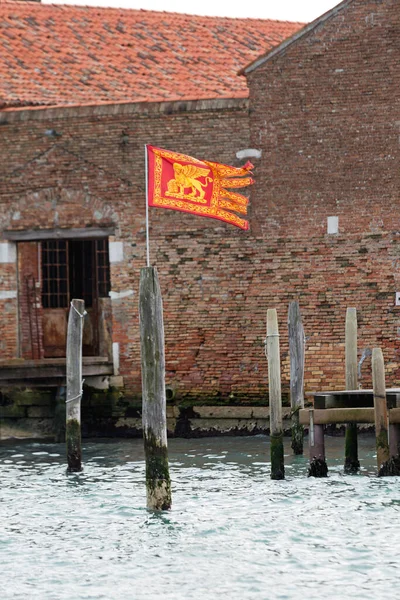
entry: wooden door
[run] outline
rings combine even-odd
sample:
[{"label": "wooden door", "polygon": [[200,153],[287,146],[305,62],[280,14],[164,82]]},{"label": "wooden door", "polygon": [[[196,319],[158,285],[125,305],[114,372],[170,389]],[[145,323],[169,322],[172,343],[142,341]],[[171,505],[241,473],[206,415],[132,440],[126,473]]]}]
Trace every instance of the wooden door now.
[{"label": "wooden door", "polygon": [[108,239],[90,240],[72,240],[51,240],[42,242],[42,296],[43,318],[43,344],[45,357],[65,357],[66,351],[67,322],[71,299],[80,298],[84,300],[86,312],[83,335],[83,355],[88,356],[98,355],[99,346],[99,333],[98,329],[99,313],[99,297],[107,297],[109,290],[109,270]]}]

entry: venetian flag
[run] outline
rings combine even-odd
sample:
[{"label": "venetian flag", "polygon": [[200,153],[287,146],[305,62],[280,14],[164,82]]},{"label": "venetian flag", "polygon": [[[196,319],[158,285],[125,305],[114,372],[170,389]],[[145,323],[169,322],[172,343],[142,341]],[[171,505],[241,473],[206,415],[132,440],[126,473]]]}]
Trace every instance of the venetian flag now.
[{"label": "venetian flag", "polygon": [[147,187],[148,193],[148,206],[162,207],[220,220],[236,226],[244,230],[249,230],[248,221],[238,215],[247,215],[248,198],[238,193],[230,190],[233,188],[243,188],[255,182],[249,175],[254,166],[249,162],[241,168],[237,168],[214,162],[199,160],[190,156],[162,149],[147,145],[148,175]]}]

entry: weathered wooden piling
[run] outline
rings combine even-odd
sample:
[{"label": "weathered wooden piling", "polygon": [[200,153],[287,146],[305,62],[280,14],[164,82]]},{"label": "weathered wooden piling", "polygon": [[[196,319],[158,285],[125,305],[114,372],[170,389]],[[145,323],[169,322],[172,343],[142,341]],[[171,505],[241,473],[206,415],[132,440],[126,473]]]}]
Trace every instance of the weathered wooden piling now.
[{"label": "weathered wooden piling", "polygon": [[268,366],[269,394],[270,426],[271,477],[271,479],[278,480],[285,478],[282,414],[281,383],[280,362],[280,349],[277,313],[276,309],[267,309],[267,337],[266,342]]},{"label": "weathered wooden piling", "polygon": [[68,321],[67,340],[66,363],[66,378],[67,382],[66,405],[66,442],[68,471],[75,472],[82,470],[81,433],[81,413],[82,381],[82,349],[83,323],[85,312],[85,308],[84,301],[80,299],[72,299]]},{"label": "weathered wooden piling", "polygon": [[389,423],[389,448],[391,457],[396,457],[400,455],[400,428],[399,424],[395,423]]},{"label": "weathered wooden piling", "polygon": [[140,274],[140,288],[139,309],[142,376],[142,393],[143,405],[142,412],[144,444],[146,464],[146,474],[147,508],[153,510],[168,510],[171,506],[171,486],[169,472],[167,443],[165,373],[164,332],[162,302],[161,294],[157,271],[154,267],[143,267]]},{"label": "weathered wooden piling", "polygon": [[305,339],[299,304],[296,300],[289,304],[288,319],[289,348],[290,358],[290,387],[291,409],[291,446],[295,455],[299,455],[303,454],[303,447],[304,429],[299,420],[299,410],[304,408],[304,377]]},{"label": "weathered wooden piling", "polygon": [[64,443],[66,439],[66,389],[65,385],[58,387],[56,392],[54,413],[54,443]]},{"label": "weathered wooden piling", "polygon": [[328,471],[325,455],[324,432],[324,425],[314,423],[314,410],[312,407],[309,411],[309,440],[310,462],[308,472],[308,476],[318,478],[327,477]]},{"label": "weathered wooden piling", "polygon": [[390,463],[390,456],[388,434],[388,416],[386,396],[385,374],[383,354],[381,348],[374,348],[372,352],[372,369],[375,419],[375,428],[376,442],[377,458],[378,476],[383,476],[395,474],[392,470],[392,466]]},{"label": "weathered wooden piling", "polygon": [[[345,380],[346,390],[355,390],[358,388],[357,363],[357,315],[356,308],[347,308],[346,314],[345,333]],[[346,424],[345,441],[345,458],[344,471],[347,473],[356,473],[360,467],[358,456],[358,444],[357,423]]]}]

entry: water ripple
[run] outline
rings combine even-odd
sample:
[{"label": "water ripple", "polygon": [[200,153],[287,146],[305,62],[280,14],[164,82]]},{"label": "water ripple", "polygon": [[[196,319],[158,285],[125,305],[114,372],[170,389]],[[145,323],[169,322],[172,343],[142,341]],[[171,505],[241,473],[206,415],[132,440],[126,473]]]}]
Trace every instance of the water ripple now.
[{"label": "water ripple", "polygon": [[371,438],[360,438],[361,475],[343,476],[343,439],[329,439],[327,445],[329,477],[323,480],[307,479],[307,458],[290,456],[290,447],[285,448],[286,481],[270,481],[269,445],[264,435],[251,438],[218,438],[202,440],[171,440],[169,449],[174,509],[167,513],[153,513],[145,510],[144,463],[142,443],[138,440],[84,442],[84,472],[66,475],[63,445],[23,444],[4,445],[0,450],[1,481],[0,498],[0,554],[1,558],[0,585],[2,600],[87,600],[154,599],[161,594],[164,600],[200,600],[227,596],[233,600],[317,599],[360,598],[386,599],[400,596],[397,573],[400,554],[400,498],[398,478],[376,479],[374,444]]}]

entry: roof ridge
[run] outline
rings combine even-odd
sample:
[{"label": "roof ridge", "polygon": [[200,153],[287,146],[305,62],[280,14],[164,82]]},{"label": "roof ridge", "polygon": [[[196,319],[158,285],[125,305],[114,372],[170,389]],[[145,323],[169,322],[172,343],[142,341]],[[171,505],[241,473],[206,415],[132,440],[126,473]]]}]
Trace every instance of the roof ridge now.
[{"label": "roof ridge", "polygon": [[138,13],[160,15],[168,15],[182,17],[189,17],[213,20],[245,21],[266,22],[283,24],[298,25],[305,25],[305,22],[266,18],[246,17],[238,17],[205,15],[170,11],[153,10],[140,8],[133,8],[113,6],[78,5],[79,4],[44,3],[40,0],[0,0],[0,5],[11,5],[21,7],[29,6],[31,8],[36,7],[38,10],[46,8],[61,10],[81,10],[109,12]]},{"label": "roof ridge", "polygon": [[338,13],[352,3],[355,0],[341,0],[330,9],[309,23],[303,25],[303,26],[300,30],[295,32],[276,46],[266,52],[243,68],[239,70],[238,75],[246,75],[254,70],[275,56],[279,55],[287,49],[290,46],[295,43],[300,39],[312,33],[316,28],[332,18]]}]

